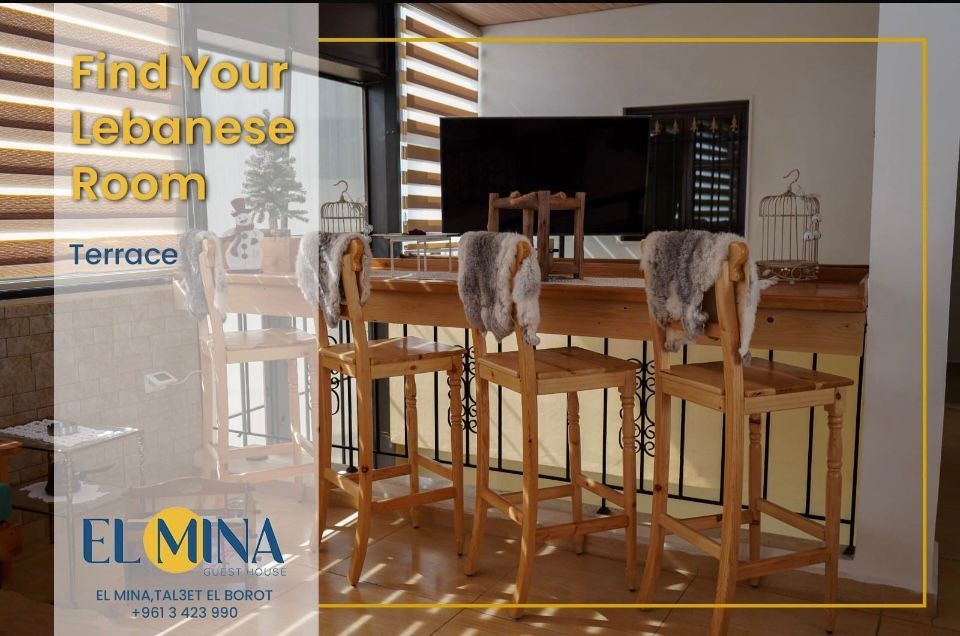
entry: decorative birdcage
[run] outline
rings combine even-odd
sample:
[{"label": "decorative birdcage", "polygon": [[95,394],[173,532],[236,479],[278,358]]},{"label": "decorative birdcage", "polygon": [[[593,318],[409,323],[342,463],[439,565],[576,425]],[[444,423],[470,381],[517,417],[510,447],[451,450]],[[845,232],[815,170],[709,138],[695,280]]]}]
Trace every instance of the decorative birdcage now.
[{"label": "decorative birdcage", "polygon": [[369,229],[367,215],[367,205],[361,202],[354,201],[348,192],[349,186],[345,180],[339,180],[334,186],[343,184],[344,188],[337,201],[328,202],[321,205],[320,230],[324,232],[347,233],[367,233]]},{"label": "decorative birdcage", "polygon": [[799,170],[794,169],[782,178],[786,179],[795,174],[786,191],[782,194],[764,197],[760,203],[760,215],[762,223],[762,243],[761,258],[756,262],[761,277],[793,282],[816,279],[818,275],[818,243],[821,236],[820,228],[821,218],[819,198],[815,195],[807,195],[797,183],[800,177]]}]

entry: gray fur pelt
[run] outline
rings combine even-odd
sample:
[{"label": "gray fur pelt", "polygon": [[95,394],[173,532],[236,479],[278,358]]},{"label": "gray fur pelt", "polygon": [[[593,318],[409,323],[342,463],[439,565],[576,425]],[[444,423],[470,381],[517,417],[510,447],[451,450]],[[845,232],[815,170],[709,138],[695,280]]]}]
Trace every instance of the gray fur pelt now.
[{"label": "gray fur pelt", "polygon": [[483,332],[492,332],[499,342],[514,330],[513,309],[515,305],[517,320],[525,341],[533,346],[539,344],[537,333],[540,320],[539,294],[541,273],[534,251],[523,260],[511,287],[511,270],[520,242],[530,243],[524,235],[510,233],[477,232],[465,233],[460,239],[458,249],[458,289],[468,322]]},{"label": "gray fur pelt", "polygon": [[360,302],[365,303],[370,295],[370,280],[371,252],[368,237],[358,233],[307,232],[301,239],[296,260],[296,272],[298,286],[307,302],[315,306],[320,306],[328,327],[332,329],[337,327],[340,319],[341,291],[341,258],[348,251],[350,242],[354,239],[361,239],[364,243],[363,270],[360,277]]},{"label": "gray fur pelt", "polygon": [[[695,343],[704,330],[709,315],[702,311],[703,294],[714,285],[722,264],[726,260],[730,244],[737,241],[746,242],[743,237],[730,233],[715,233],[699,230],[678,232],[653,232],[644,239],[641,246],[641,265],[646,277],[646,295],[651,314],[658,324],[666,329],[666,349],[677,352],[682,346]],[[772,285],[773,281],[760,281],[752,256],[746,267],[748,274],[745,280],[736,283],[735,289],[740,330],[740,354],[745,363],[750,360],[749,347],[754,327],[756,310],[761,290]],[[672,321],[681,321],[683,330],[672,329],[668,326]]]},{"label": "gray fur pelt", "polygon": [[200,263],[200,256],[204,240],[209,239],[214,240],[217,246],[214,267],[214,278],[215,290],[213,302],[216,309],[225,317],[225,311],[227,295],[227,288],[223,256],[218,237],[210,231],[190,229],[181,236],[179,244],[180,265],[186,300],[187,308],[190,314],[200,320],[208,315],[208,307],[201,276]]}]

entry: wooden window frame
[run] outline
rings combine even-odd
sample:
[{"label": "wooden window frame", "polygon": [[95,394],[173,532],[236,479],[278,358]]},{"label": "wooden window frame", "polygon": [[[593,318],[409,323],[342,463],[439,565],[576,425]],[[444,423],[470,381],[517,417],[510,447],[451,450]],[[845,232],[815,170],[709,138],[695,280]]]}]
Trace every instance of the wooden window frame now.
[{"label": "wooden window frame", "polygon": [[[737,181],[738,187],[735,205],[731,213],[730,227],[725,230],[743,235],[745,231],[747,214],[746,205],[748,182],[749,127],[750,107],[749,100],[702,102],[623,108],[623,115],[636,116],[670,120],[677,118],[689,118],[693,116],[737,117],[740,124],[740,145],[737,169]],[[681,146],[683,152],[681,177],[682,189],[679,226],[673,229],[697,229],[694,217],[694,144],[685,142]],[[650,227],[644,233],[660,228],[653,227],[653,215],[645,206],[644,225]],[[690,132],[686,126],[681,126],[681,135],[688,140]]]}]

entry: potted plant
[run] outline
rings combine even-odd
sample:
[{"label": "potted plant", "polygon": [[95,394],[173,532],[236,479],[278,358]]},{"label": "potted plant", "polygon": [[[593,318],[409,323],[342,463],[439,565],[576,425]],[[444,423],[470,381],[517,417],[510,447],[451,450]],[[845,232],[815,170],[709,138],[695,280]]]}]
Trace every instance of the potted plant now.
[{"label": "potted plant", "polygon": [[[290,238],[289,219],[307,221],[307,210],[291,208],[291,204],[303,204],[306,200],[306,190],[296,176],[295,158],[291,156],[288,146],[281,146],[267,141],[254,147],[254,153],[246,162],[243,187],[246,202],[252,211],[254,220],[259,223],[266,221],[268,225],[262,243],[263,261],[262,270],[267,273],[285,273],[291,271],[297,244]],[[269,121],[270,111],[264,111],[265,119]]]}]

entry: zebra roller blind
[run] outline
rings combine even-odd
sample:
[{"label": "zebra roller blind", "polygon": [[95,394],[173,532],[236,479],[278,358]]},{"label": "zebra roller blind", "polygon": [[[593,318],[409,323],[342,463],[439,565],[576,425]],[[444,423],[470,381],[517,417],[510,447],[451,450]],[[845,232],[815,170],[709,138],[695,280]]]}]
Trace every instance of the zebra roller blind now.
[{"label": "zebra roller blind", "polygon": [[[476,117],[478,113],[479,91],[479,47],[472,43],[420,43],[407,42],[399,44],[401,107],[402,218],[404,231],[415,228],[439,232],[441,224],[439,121],[441,117]],[[408,5],[400,7],[399,36],[407,38],[426,37],[468,37],[474,35]]]}]

